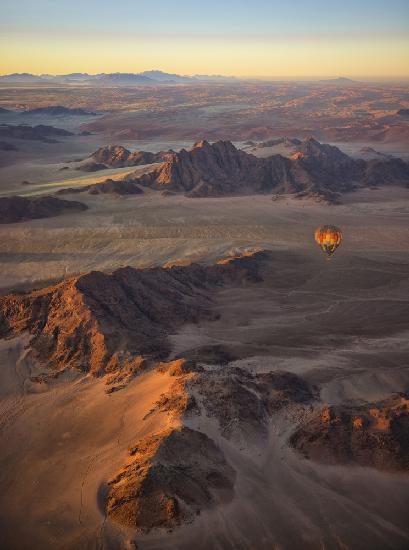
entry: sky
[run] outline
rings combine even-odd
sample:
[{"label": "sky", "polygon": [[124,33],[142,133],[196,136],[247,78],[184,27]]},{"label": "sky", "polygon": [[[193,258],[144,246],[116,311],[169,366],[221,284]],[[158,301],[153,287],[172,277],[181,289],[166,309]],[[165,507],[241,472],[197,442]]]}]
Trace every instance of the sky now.
[{"label": "sky", "polygon": [[317,78],[342,76],[354,78],[409,78],[409,0],[249,0],[108,0],[0,0],[0,74],[22,72],[60,74],[72,72],[138,72],[155,69],[182,74],[219,74],[239,76],[277,78]]}]

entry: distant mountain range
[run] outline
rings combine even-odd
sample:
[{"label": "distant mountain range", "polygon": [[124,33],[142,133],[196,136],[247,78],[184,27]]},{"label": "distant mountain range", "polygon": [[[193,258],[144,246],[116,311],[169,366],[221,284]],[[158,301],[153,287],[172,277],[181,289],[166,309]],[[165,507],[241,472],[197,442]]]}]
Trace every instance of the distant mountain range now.
[{"label": "distant mountain range", "polygon": [[49,83],[72,84],[117,85],[163,85],[187,83],[214,82],[232,81],[237,80],[233,77],[229,77],[218,75],[202,75],[186,76],[155,70],[151,70],[138,73],[101,73],[93,75],[86,73],[74,73],[59,75],[50,75],[48,74],[36,75],[29,73],[15,73],[0,76],[0,83],[21,83],[34,84]]}]

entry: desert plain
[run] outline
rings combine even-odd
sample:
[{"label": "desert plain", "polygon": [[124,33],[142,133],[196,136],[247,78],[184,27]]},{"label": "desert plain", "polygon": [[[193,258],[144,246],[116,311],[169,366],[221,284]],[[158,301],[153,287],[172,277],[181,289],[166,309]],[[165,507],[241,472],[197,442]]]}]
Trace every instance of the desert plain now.
[{"label": "desert plain", "polygon": [[[261,158],[276,154],[291,156],[287,143],[261,143],[286,136],[302,139],[312,134],[354,158],[407,158],[408,119],[395,111],[409,107],[407,86],[344,84],[318,86],[253,84],[161,87],[153,93],[145,88],[85,89],[81,97],[69,87],[3,86],[0,90],[1,105],[7,109],[61,104],[96,111],[96,116],[53,118],[51,125],[74,133],[52,143],[9,138],[16,151],[0,151],[0,195],[32,198],[51,194],[85,204],[87,210],[0,225],[1,292],[0,335],[0,470],[1,546],[8,549],[207,549],[233,550],[352,549],[402,549],[409,547],[409,413],[409,186],[373,185],[346,192],[334,204],[288,193],[193,197],[146,187],[141,194],[79,193],[76,188],[148,173],[158,164],[108,168],[92,173],[81,172],[81,161],[108,143],[155,153],[190,146],[199,139],[225,139]],[[343,229],[343,243],[329,261],[314,241],[314,229],[327,223]],[[18,112],[1,115],[8,125],[29,117]],[[69,340],[79,326],[84,326],[84,340]],[[37,124],[51,124],[48,118],[34,114]]]}]

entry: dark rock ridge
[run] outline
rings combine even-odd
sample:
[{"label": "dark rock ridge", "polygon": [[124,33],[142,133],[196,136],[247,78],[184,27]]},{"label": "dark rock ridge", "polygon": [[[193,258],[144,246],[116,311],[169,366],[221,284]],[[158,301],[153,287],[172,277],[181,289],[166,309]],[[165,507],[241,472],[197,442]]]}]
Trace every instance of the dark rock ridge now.
[{"label": "dark rock ridge", "polygon": [[192,149],[166,153],[165,162],[147,174],[129,175],[122,181],[155,189],[182,192],[191,197],[210,197],[264,193],[287,194],[319,198],[331,202],[335,202],[340,193],[351,191],[358,187],[385,184],[409,185],[409,164],[398,158],[366,161],[352,159],[336,147],[320,143],[313,138],[309,138],[298,144],[291,158],[275,155],[265,158],[259,158],[238,149],[229,141],[220,141],[210,144],[205,141],[197,142]]},{"label": "dark rock ridge", "polygon": [[19,149],[13,145],[7,142],[1,141],[0,142],[0,151],[16,151]]},{"label": "dark rock ridge", "polygon": [[13,126],[15,125],[2,124],[0,127],[0,138],[8,138],[41,141],[51,143],[56,142],[54,137],[62,137],[75,135],[73,133],[63,129],[52,127],[54,126],[38,125],[34,126],[22,125]]},{"label": "dark rock ridge", "polygon": [[184,522],[193,520],[196,514],[202,510],[211,508],[220,503],[230,501],[234,494],[233,490],[236,474],[232,467],[227,463],[224,454],[206,434],[184,426],[169,429],[141,440],[130,451],[131,460],[127,466],[108,483],[110,487],[106,503],[107,515],[115,521],[127,526],[135,528],[140,532],[148,532],[155,528],[173,528]]},{"label": "dark rock ridge", "polygon": [[0,337],[6,337],[28,331],[32,334],[31,351],[48,373],[57,373],[69,368],[100,374],[120,369],[123,365],[142,355],[155,358],[165,356],[170,351],[166,335],[185,322],[194,322],[203,316],[212,318],[216,314],[210,313],[211,295],[210,290],[224,284],[261,280],[260,272],[270,256],[265,251],[256,253],[211,266],[191,265],[166,268],[136,269],[129,267],[119,269],[110,274],[94,272],[67,279],[60,283],[43,289],[24,294],[12,294],[0,298]]},{"label": "dark rock ridge", "polygon": [[67,115],[76,116],[85,116],[87,115],[92,116],[96,116],[96,113],[87,111],[81,108],[70,108],[58,105],[56,106],[49,106],[36,108],[25,111],[21,114],[28,115],[34,115],[41,114],[55,116]]},{"label": "dark rock ridge", "polygon": [[61,214],[67,211],[82,211],[87,209],[87,206],[80,202],[63,200],[52,196],[44,196],[29,198],[18,196],[11,196],[9,197],[0,197],[0,224],[14,223],[33,219],[53,217]]},{"label": "dark rock ridge", "polygon": [[327,406],[314,416],[291,437],[290,444],[310,459],[331,464],[354,464],[362,466],[368,466],[383,470],[409,472],[409,394],[399,394],[379,403],[367,404],[360,406]]}]

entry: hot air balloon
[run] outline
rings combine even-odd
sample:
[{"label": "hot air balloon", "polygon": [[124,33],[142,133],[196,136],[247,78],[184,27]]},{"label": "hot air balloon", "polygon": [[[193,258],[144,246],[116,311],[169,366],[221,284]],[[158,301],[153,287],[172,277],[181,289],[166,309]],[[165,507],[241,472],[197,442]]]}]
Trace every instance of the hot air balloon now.
[{"label": "hot air balloon", "polygon": [[334,226],[330,225],[325,225],[316,229],[314,234],[316,243],[319,245],[323,252],[327,254],[329,258],[336,250],[341,243],[342,239],[342,233],[340,229]]}]

